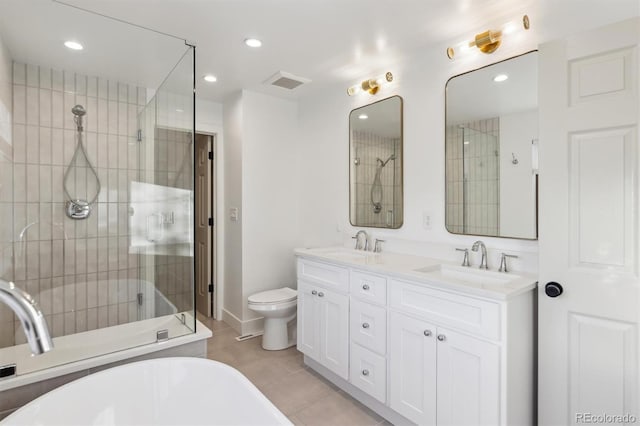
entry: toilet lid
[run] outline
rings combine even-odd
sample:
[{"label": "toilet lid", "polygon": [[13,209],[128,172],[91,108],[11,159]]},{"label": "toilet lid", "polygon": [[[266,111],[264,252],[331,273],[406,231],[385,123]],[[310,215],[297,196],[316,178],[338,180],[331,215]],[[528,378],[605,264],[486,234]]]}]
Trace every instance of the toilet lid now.
[{"label": "toilet lid", "polygon": [[296,299],[297,295],[297,291],[287,287],[283,287],[283,288],[261,292],[250,296],[247,300],[251,303],[260,303],[264,304],[271,303],[288,302]]}]

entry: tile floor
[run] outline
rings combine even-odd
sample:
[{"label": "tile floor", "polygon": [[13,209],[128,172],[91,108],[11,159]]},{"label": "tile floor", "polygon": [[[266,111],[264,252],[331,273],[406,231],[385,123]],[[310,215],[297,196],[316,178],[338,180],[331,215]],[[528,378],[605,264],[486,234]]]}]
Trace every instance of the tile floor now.
[{"label": "tile floor", "polygon": [[208,358],[226,363],[238,369],[247,377],[296,425],[326,425],[330,426],[385,425],[390,424],[379,416],[304,365],[302,354],[295,347],[280,351],[265,351],[260,347],[261,337],[239,342],[234,339],[239,335],[224,322],[209,319],[199,316],[199,320],[209,327],[213,332],[213,337],[208,340]]}]

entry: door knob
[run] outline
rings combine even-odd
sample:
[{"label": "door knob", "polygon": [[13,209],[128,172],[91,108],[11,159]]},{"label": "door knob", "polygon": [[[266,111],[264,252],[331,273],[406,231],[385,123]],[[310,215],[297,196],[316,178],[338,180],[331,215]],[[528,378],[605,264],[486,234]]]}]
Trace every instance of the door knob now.
[{"label": "door knob", "polygon": [[369,375],[369,370],[365,369],[363,370],[362,371],[362,375],[367,376]]},{"label": "door knob", "polygon": [[554,298],[559,296],[563,293],[563,289],[562,285],[556,282],[550,282],[545,285],[545,292],[547,296]]},{"label": "door knob", "polygon": [[424,336],[429,337],[433,334],[432,333],[431,330],[426,330],[423,332]]},{"label": "door knob", "polygon": [[320,297],[324,297],[324,293],[323,292],[319,292],[318,295]]},{"label": "door knob", "polygon": [[317,291],[316,290],[312,290],[311,294],[313,295],[317,295]]},{"label": "door knob", "polygon": [[362,289],[366,291],[370,289],[370,286],[368,284],[364,284],[363,286],[362,284]]},{"label": "door knob", "polygon": [[438,341],[442,341],[441,342],[446,340],[446,336],[442,334],[441,334],[437,336]]},{"label": "door knob", "polygon": [[362,324],[362,328],[367,329],[370,327],[369,323],[366,323],[366,322]]}]

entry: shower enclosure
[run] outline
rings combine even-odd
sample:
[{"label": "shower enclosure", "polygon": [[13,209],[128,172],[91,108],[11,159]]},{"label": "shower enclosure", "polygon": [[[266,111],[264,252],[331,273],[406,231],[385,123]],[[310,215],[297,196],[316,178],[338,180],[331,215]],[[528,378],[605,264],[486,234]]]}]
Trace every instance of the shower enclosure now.
[{"label": "shower enclosure", "polygon": [[[0,303],[0,365],[17,364],[18,375],[195,332],[193,269],[193,192],[194,78],[195,48],[178,39],[51,1],[26,2],[9,0],[0,4],[0,279],[11,281],[34,297],[43,311],[55,343],[53,351],[38,357],[24,357],[25,334],[10,308]],[[62,42],[71,35],[86,44],[83,52],[69,51]]]}]

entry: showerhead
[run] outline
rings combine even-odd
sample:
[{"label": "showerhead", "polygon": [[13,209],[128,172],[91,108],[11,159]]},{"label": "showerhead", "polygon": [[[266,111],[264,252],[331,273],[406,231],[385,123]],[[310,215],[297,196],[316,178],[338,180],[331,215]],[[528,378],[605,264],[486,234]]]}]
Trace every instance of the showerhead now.
[{"label": "showerhead", "polygon": [[85,115],[86,114],[86,110],[85,109],[82,105],[75,105],[71,110],[74,115],[78,117],[81,117]]}]

